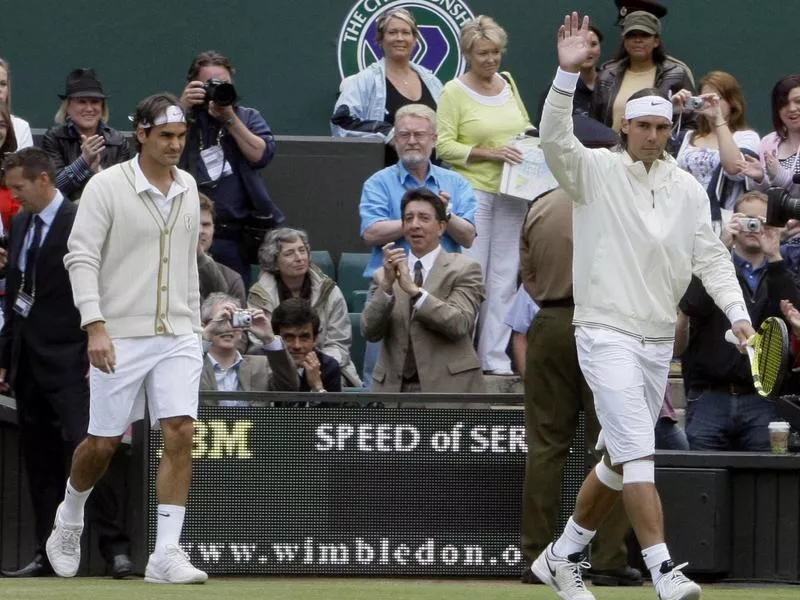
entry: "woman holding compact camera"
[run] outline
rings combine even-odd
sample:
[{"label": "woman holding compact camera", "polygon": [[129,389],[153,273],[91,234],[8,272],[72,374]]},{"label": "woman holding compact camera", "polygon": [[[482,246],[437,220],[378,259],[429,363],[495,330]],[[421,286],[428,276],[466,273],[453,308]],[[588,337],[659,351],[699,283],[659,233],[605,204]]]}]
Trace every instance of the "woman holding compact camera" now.
[{"label": "woman holding compact camera", "polygon": [[678,139],[676,159],[680,167],[691,174],[708,191],[712,221],[720,233],[733,211],[737,198],[754,185],[748,178],[745,157],[758,161],[759,136],[746,123],[746,104],[742,90],[736,79],[728,73],[720,71],[711,71],[700,81],[700,96],[693,96],[689,90],[683,89],[672,96],[673,103],[677,109],[696,114],[697,128],[682,131]]},{"label": "woman holding compact camera", "polygon": [[260,309],[270,318],[275,308],[285,300],[297,297],[307,300],[318,314],[320,323],[316,346],[325,354],[333,358],[339,363],[341,371],[349,386],[360,387],[361,381],[350,358],[352,337],[351,324],[344,296],[334,281],[322,273],[310,260],[311,253],[308,237],[305,231],[283,227],[269,231],[258,252],[259,262],[261,269],[258,280],[249,290],[247,302],[249,308]]}]

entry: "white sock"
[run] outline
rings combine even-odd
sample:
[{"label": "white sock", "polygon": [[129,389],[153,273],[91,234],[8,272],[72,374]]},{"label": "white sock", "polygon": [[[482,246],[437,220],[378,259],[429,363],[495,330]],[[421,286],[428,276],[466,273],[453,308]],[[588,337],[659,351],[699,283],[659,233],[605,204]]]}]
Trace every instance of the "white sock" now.
[{"label": "white sock", "polygon": [[582,553],[586,547],[592,540],[596,532],[584,528],[577,524],[571,515],[561,535],[554,544],[552,550],[554,555],[561,558],[566,558],[575,553]]},{"label": "white sock", "polygon": [[646,567],[650,570],[652,581],[655,584],[662,575],[661,568],[665,561],[672,561],[669,552],[665,543],[660,543],[642,550],[642,554]]},{"label": "white sock", "polygon": [[185,507],[175,505],[159,504],[157,508],[157,535],[154,553],[164,550],[166,546],[171,545],[178,546],[185,515]]},{"label": "white sock", "polygon": [[83,524],[84,520],[84,510],[85,504],[93,489],[93,487],[81,492],[74,489],[69,479],[66,485],[65,494],[60,513],[60,518],[65,522],[72,525]]}]

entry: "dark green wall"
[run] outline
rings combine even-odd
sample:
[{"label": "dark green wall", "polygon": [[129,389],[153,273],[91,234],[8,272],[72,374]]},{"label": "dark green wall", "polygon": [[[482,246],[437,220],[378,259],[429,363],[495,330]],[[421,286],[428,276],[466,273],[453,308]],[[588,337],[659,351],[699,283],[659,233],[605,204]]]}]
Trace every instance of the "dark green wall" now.
[{"label": "dark green wall", "polygon": [[[180,92],[190,59],[199,51],[215,48],[229,55],[238,69],[237,85],[246,103],[260,109],[277,134],[327,135],[327,122],[339,81],[336,46],[340,25],[353,4],[352,0],[71,0],[3,1],[3,30],[0,54],[12,62],[14,112],[28,119],[34,127],[50,126],[67,73],[75,67],[95,66],[101,74],[106,92],[111,94],[111,125],[127,130],[127,116],[141,97],[165,89]],[[800,22],[800,2],[785,0],[664,0],[671,12],[665,19],[664,39],[667,50],[690,64],[698,78],[711,69],[730,70],[743,84],[750,106],[750,122],[763,134],[770,130],[769,93],[777,78],[800,68],[795,50],[796,24]],[[617,49],[618,33],[611,28],[616,14],[612,0],[465,0],[474,13],[490,14],[507,29],[510,41],[504,67],[513,72],[531,113],[555,70],[554,31],[566,9],[592,10],[598,24],[607,34],[603,57],[610,57]]]}]

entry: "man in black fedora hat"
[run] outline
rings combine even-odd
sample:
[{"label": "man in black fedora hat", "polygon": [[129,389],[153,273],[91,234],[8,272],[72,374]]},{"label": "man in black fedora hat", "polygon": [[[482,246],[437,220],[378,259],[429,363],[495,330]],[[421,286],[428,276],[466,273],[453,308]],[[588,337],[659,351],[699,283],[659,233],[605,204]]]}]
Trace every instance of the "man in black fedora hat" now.
[{"label": "man in black fedora hat", "polygon": [[56,187],[68,198],[73,201],[79,198],[88,180],[97,172],[130,158],[130,151],[127,141],[122,134],[107,125],[108,117],[107,97],[94,68],[80,68],[72,71],[67,77],[64,94],[57,94],[63,101],[56,115],[56,125],[47,131],[41,145],[54,161],[56,168]]}]

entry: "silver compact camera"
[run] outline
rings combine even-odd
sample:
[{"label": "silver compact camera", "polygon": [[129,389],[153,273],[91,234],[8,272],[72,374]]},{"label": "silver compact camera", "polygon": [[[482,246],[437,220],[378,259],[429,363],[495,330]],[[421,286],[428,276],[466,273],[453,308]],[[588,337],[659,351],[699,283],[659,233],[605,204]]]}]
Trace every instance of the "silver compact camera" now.
[{"label": "silver compact camera", "polygon": [[250,312],[245,310],[238,310],[233,313],[231,321],[232,328],[249,328],[252,324],[252,316]]},{"label": "silver compact camera", "polygon": [[684,105],[686,110],[693,111],[697,111],[702,109],[705,105],[705,101],[702,97],[698,96],[691,96],[686,100]]},{"label": "silver compact camera", "polygon": [[749,233],[759,233],[763,231],[763,224],[760,218],[744,218],[740,220],[742,231]]}]

